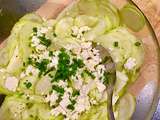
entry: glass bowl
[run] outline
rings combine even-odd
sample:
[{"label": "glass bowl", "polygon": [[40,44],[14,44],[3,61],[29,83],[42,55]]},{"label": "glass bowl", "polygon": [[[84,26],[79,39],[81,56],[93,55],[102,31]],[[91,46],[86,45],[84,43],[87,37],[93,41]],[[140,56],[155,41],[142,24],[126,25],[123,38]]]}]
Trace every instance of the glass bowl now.
[{"label": "glass bowl", "polygon": [[[158,102],[159,91],[160,85],[160,64],[159,66],[160,56],[159,57],[160,50],[159,45],[153,30],[146,18],[146,24],[144,28],[139,32],[133,32],[137,37],[141,39],[144,45],[145,54],[145,58],[143,66],[140,71],[140,74],[137,81],[131,86],[130,86],[129,90],[132,94],[136,96],[137,103],[136,106],[136,110],[132,118],[134,120],[149,120],[152,118]],[[12,27],[15,21],[20,17],[25,14],[25,13],[34,11],[42,5],[46,0],[12,0],[12,5],[10,0],[0,0],[0,9],[5,7],[6,10],[8,10],[12,11],[11,15],[13,16],[17,15],[17,17],[10,27]],[[119,8],[123,7],[127,2],[131,3],[130,1],[126,0],[112,0],[110,1]],[[5,1],[5,4],[1,4],[1,3]],[[0,27],[1,25],[3,23],[0,23]]]}]

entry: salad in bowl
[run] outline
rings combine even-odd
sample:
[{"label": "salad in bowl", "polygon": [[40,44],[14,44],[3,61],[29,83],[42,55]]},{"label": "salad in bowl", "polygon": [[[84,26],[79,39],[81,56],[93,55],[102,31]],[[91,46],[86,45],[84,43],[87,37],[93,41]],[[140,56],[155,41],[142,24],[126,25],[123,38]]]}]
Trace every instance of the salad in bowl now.
[{"label": "salad in bowl", "polygon": [[[34,13],[27,14],[18,21],[13,28],[10,35],[3,44],[0,50],[0,93],[6,95],[0,109],[0,119],[3,120],[98,120],[110,120],[109,115],[108,102],[109,100],[108,93],[109,86],[111,83],[113,88],[112,103],[115,120],[129,120],[134,112],[135,108],[135,97],[128,92],[128,88],[136,80],[143,61],[144,54],[142,41],[132,34],[128,28],[129,23],[122,20],[125,14],[125,9],[134,9],[133,6],[128,5],[121,11],[108,1],[106,0],[81,0],[72,4],[66,9],[55,19],[44,20],[39,16]],[[131,26],[135,31],[141,28],[144,24],[136,26]],[[112,84],[114,80],[116,84]]]}]

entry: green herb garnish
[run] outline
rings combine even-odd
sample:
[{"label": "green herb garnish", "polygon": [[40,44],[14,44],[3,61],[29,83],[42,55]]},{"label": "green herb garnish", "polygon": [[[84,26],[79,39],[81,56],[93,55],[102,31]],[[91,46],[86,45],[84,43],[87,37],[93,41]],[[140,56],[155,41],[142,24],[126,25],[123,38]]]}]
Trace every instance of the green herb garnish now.
[{"label": "green herb garnish", "polygon": [[28,89],[32,87],[32,83],[27,81],[28,82],[24,82],[25,87]]},{"label": "green herb garnish", "polygon": [[73,97],[80,95],[80,92],[78,90],[74,90],[72,94]]},{"label": "green herb garnish", "polygon": [[67,106],[67,109],[74,110],[75,109],[74,105],[70,104]]},{"label": "green herb garnish", "polygon": [[34,62],[32,58],[28,58],[27,64],[32,65],[34,64]]},{"label": "green herb garnish", "polygon": [[[85,73],[89,76],[93,79],[95,79],[95,77],[90,71],[86,70],[82,71],[85,72],[81,74],[83,74]],[[82,75],[82,76],[83,76],[84,75]]]},{"label": "green herb garnish", "polygon": [[52,36],[57,37],[57,34],[55,33],[52,34],[54,35]]},{"label": "green herb garnish", "polygon": [[34,27],[33,30],[33,32],[37,33],[38,29],[37,31],[37,27]]},{"label": "green herb garnish", "polygon": [[136,47],[137,45],[137,47],[141,45],[141,43],[140,42],[136,42],[135,45]]},{"label": "green herb garnish", "polygon": [[47,71],[47,65],[49,64],[49,60],[47,59],[43,59],[40,63],[38,62],[35,63],[35,67],[39,69],[40,73],[39,71],[39,77],[44,73]]},{"label": "green herb garnish", "polygon": [[51,44],[51,40],[46,38],[45,35],[37,37],[39,38],[41,44],[46,45],[44,46],[49,47]]},{"label": "green herb garnish", "polygon": [[103,84],[106,85],[110,84],[114,82],[116,78],[115,79],[115,74],[110,72],[104,72],[103,79]]},{"label": "green herb garnish", "polygon": [[49,51],[49,56],[52,57],[53,55],[53,51]]},{"label": "green herb garnish", "polygon": [[120,44],[116,41],[115,43],[114,41],[114,47],[118,47],[119,45]]},{"label": "green herb garnish", "polygon": [[31,109],[29,108],[33,107],[34,104],[30,102],[28,103],[26,103],[26,104],[27,109]]},{"label": "green herb garnish", "polygon": [[54,81],[65,80],[69,78],[69,72],[70,60],[70,56],[66,53],[64,49],[61,49],[61,51],[59,55],[57,56],[59,57],[58,66],[55,76],[55,77],[52,82]]},{"label": "green herb garnish", "polygon": [[58,93],[62,95],[63,95],[65,91],[63,90],[65,89],[56,85],[53,85],[52,88],[54,90]]},{"label": "green herb garnish", "polygon": [[66,51],[64,50],[66,49],[61,49],[61,51],[59,55],[58,54],[59,59],[58,64],[58,68],[56,72],[55,77],[52,81],[52,82],[62,80],[68,80],[69,78],[70,77],[76,74],[76,73],[78,69],[78,68],[82,68],[84,65],[83,61],[79,59],[75,59],[75,58],[71,61],[73,61],[72,65],[71,62],[70,57]]}]

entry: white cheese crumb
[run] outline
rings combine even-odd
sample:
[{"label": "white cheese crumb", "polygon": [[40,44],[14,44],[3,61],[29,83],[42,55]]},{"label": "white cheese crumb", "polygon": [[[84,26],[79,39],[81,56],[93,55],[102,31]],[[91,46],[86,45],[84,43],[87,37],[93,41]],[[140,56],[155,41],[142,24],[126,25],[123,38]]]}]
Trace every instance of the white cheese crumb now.
[{"label": "white cheese crumb", "polygon": [[29,65],[26,69],[26,73],[24,73],[28,76],[31,74],[36,76],[37,74],[38,76],[39,70],[35,68],[31,65]]},{"label": "white cheese crumb", "polygon": [[40,40],[35,36],[33,36],[31,42],[32,40],[32,42],[31,46],[34,47],[38,46],[40,44]]},{"label": "white cheese crumb", "polygon": [[19,80],[15,77],[7,77],[6,81],[5,82],[5,87],[9,90],[15,92],[17,88]]},{"label": "white cheese crumb", "polygon": [[70,103],[70,97],[68,92],[65,92],[63,98],[62,96],[62,101],[60,102],[60,106],[65,110],[67,110],[67,105],[71,104]]},{"label": "white cheese crumb", "polygon": [[87,26],[82,26],[83,27],[80,27],[79,31],[81,32],[79,33],[85,32],[90,30],[91,28]]},{"label": "white cheese crumb", "polygon": [[90,42],[83,42],[81,43],[82,49],[92,49],[92,43]]},{"label": "white cheese crumb", "polygon": [[44,27],[41,27],[39,31],[39,32],[44,34],[48,32],[48,28]]},{"label": "white cheese crumb", "polygon": [[60,106],[57,107],[53,109],[52,109],[50,113],[52,114],[50,115],[57,116],[62,113],[64,115],[66,115],[66,111]]},{"label": "white cheese crumb", "polygon": [[49,51],[45,50],[47,51],[45,51],[41,54],[39,56],[40,60],[46,59],[51,60],[51,57],[49,55]]},{"label": "white cheese crumb", "polygon": [[36,46],[36,50],[37,52],[44,51],[46,50],[46,46],[45,46],[41,44],[40,44]]},{"label": "white cheese crumb", "polygon": [[101,94],[106,88],[106,86],[102,83],[99,81],[97,81],[96,84],[99,91]]},{"label": "white cheese crumb", "polygon": [[58,83],[58,85],[64,88],[68,87],[67,86],[67,82],[65,82],[62,80],[61,79]]},{"label": "white cheese crumb", "polygon": [[130,57],[124,65],[125,69],[131,70],[132,69],[136,66],[136,59],[131,57]]},{"label": "white cheese crumb", "polygon": [[58,97],[57,93],[53,92],[52,93],[51,95],[47,95],[47,97],[45,99],[46,102],[50,102],[50,106],[54,105],[56,101],[58,98]]},{"label": "white cheese crumb", "polygon": [[75,105],[75,111],[79,113],[84,112],[82,111],[89,110],[90,109],[90,105],[89,98],[88,96],[79,96],[77,99],[77,103]]},{"label": "white cheese crumb", "polygon": [[74,80],[74,85],[76,89],[80,90],[83,84],[83,81],[80,79],[76,80]]},{"label": "white cheese crumb", "polygon": [[76,36],[78,40],[79,39],[83,41],[85,41],[85,38],[82,36],[84,36],[84,32],[86,32],[90,30],[91,29],[87,26],[83,26],[79,28],[80,27],[74,26],[72,28],[72,34]]},{"label": "white cheese crumb", "polygon": [[57,56],[53,57],[52,56],[51,63],[49,65],[49,67],[53,67],[57,68],[58,63],[58,59],[59,60]]},{"label": "white cheese crumb", "polygon": [[79,31],[79,28],[77,26],[73,26],[72,29],[73,34],[72,32],[73,35],[78,35]]},{"label": "white cheese crumb", "polygon": [[25,72],[22,72],[20,75],[20,77],[21,79],[25,77],[26,76]]}]

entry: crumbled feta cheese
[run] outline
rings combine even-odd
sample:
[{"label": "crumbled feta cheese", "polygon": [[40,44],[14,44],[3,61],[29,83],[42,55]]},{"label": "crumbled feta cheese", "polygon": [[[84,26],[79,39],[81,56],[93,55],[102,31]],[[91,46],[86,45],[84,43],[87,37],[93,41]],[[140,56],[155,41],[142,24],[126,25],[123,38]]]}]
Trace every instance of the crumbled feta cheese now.
[{"label": "crumbled feta cheese", "polygon": [[49,51],[45,50],[47,51],[44,51],[41,55],[40,53],[39,57],[42,61],[42,59],[47,59],[51,60],[51,57],[49,55]]},{"label": "crumbled feta cheese", "polygon": [[39,31],[39,32],[44,34],[48,32],[48,28],[46,27],[41,27]]},{"label": "crumbled feta cheese", "polygon": [[79,28],[77,26],[73,26],[72,29],[72,34],[78,38],[76,39],[79,39],[83,41],[85,41],[85,38],[82,36],[84,36],[84,32],[86,32],[90,30],[91,29],[87,26],[83,26]]},{"label": "crumbled feta cheese", "polygon": [[125,69],[132,70],[136,65],[136,59],[131,57],[130,57],[124,65]]},{"label": "crumbled feta cheese", "polygon": [[46,46],[45,46],[41,44],[40,44],[36,46],[36,50],[37,52],[44,51],[46,50]]},{"label": "crumbled feta cheese", "polygon": [[77,120],[78,118],[79,117],[77,112],[74,112],[70,117],[71,120]]},{"label": "crumbled feta cheese", "polygon": [[64,88],[68,87],[67,86],[67,82],[66,82],[62,80],[61,79],[58,83],[58,85]]},{"label": "crumbled feta cheese", "polygon": [[31,42],[32,40],[32,42],[31,46],[34,47],[38,46],[40,44],[40,40],[36,37],[38,36],[33,36]]},{"label": "crumbled feta cheese", "polygon": [[77,26],[73,26],[72,29],[73,34],[72,32],[73,35],[78,35],[79,31],[79,28]]},{"label": "crumbled feta cheese", "polygon": [[84,112],[82,111],[89,110],[90,109],[90,105],[89,98],[88,96],[79,96],[77,99],[77,103],[75,105],[75,111],[79,113]]},{"label": "crumbled feta cheese", "polygon": [[49,67],[53,67],[57,68],[58,63],[58,59],[59,60],[57,56],[53,57],[52,56],[51,63],[49,65]]},{"label": "crumbled feta cheese", "polygon": [[56,101],[58,98],[58,94],[57,93],[53,91],[51,95],[47,95],[47,97],[45,99],[46,102],[50,102],[50,106],[54,105]]},{"label": "crumbled feta cheese", "polygon": [[62,113],[64,115],[66,115],[66,111],[60,106],[57,107],[51,110],[51,115],[56,116],[57,116]]},{"label": "crumbled feta cheese", "polygon": [[76,89],[80,90],[83,84],[83,81],[80,79],[74,81],[74,85]]},{"label": "crumbled feta cheese", "polygon": [[99,91],[101,94],[106,88],[106,86],[102,83],[99,81],[97,81],[96,84]]},{"label": "crumbled feta cheese", "polygon": [[25,72],[22,72],[20,75],[20,77],[21,79],[25,77],[26,76]]},{"label": "crumbled feta cheese", "polygon": [[82,42],[81,45],[82,49],[87,49],[91,50],[92,48],[92,43],[90,42]]},{"label": "crumbled feta cheese", "polygon": [[108,48],[109,52],[112,52],[113,50],[113,48]]},{"label": "crumbled feta cheese", "polygon": [[36,76],[37,74],[38,76],[39,70],[34,67],[31,65],[29,65],[26,69],[26,73],[24,73],[28,76],[31,74]]},{"label": "crumbled feta cheese", "polygon": [[17,88],[19,81],[16,77],[7,77],[7,78],[5,82],[5,87],[9,90],[15,92]]},{"label": "crumbled feta cheese", "polygon": [[79,32],[81,33],[91,30],[89,29],[92,29],[87,26],[82,26],[81,28],[80,26]]},{"label": "crumbled feta cheese", "polygon": [[65,110],[67,110],[67,105],[71,104],[70,103],[70,96],[68,92],[65,92],[63,98],[62,96],[62,101],[60,102],[60,106]]},{"label": "crumbled feta cheese", "polygon": [[[90,30],[91,29],[87,26],[80,27],[74,26],[72,29],[74,39],[79,40],[77,41],[81,40],[81,43],[64,45],[67,53],[68,53],[70,61],[70,64],[74,63],[74,58],[77,59],[83,60],[82,62],[86,65],[82,68],[78,68],[75,74],[71,76],[71,80],[73,80],[74,88],[78,91],[74,91],[78,93],[74,96],[72,96],[74,92],[73,88],[69,87],[67,82],[64,80],[55,81],[50,84],[55,85],[56,85],[60,87],[64,90],[60,100],[57,107],[52,109],[51,112],[52,115],[57,116],[60,114],[62,114],[66,116],[66,120],[68,119],[77,120],[80,114],[85,111],[90,109],[90,106],[93,105],[97,104],[97,100],[92,99],[92,101],[88,95],[91,90],[95,88],[99,91],[99,94],[103,94],[101,93],[107,88],[102,84],[100,79],[103,75],[105,70],[106,70],[104,65],[100,64],[98,64],[102,61],[100,55],[99,50],[96,49],[92,47],[92,42],[87,42],[84,37],[84,33]],[[38,37],[44,34],[48,31],[48,28],[39,28],[37,34],[37,36],[33,36],[32,41],[32,43],[35,48],[37,52],[33,53],[30,57],[31,58],[35,58],[35,62],[39,62],[44,59],[50,60],[48,61],[51,62],[47,64],[47,70],[53,67],[57,70],[59,60],[59,56],[60,50],[54,51],[53,52],[53,56],[49,54],[48,48],[40,43],[40,39]],[[58,92],[53,91],[53,93],[51,94],[46,96],[45,100],[49,103],[51,107],[57,104],[57,100],[59,100],[59,96]],[[34,67],[35,66],[29,65],[23,73],[21,73],[21,77],[23,77],[32,73],[33,75],[39,73],[39,70]],[[87,79],[87,83],[85,82],[83,77],[82,74],[85,70],[89,71],[88,75],[91,74]],[[72,103],[72,99],[76,101],[76,103]],[[71,106],[75,108],[72,110]]]},{"label": "crumbled feta cheese", "polygon": [[89,80],[91,81],[87,84],[82,86],[82,88],[80,90],[80,95],[84,96],[88,95],[89,91],[94,88],[95,84],[95,81]]},{"label": "crumbled feta cheese", "polygon": [[88,53],[89,53],[87,50],[83,50],[81,53],[82,58],[85,59],[86,59],[90,57]]}]

